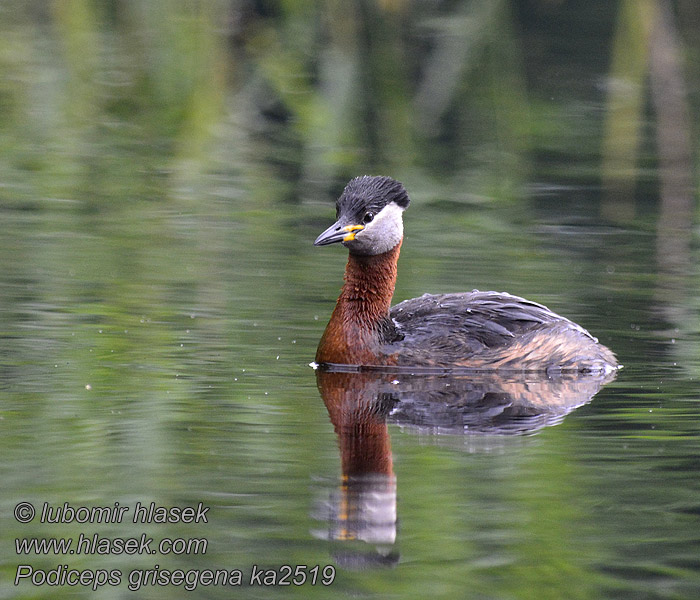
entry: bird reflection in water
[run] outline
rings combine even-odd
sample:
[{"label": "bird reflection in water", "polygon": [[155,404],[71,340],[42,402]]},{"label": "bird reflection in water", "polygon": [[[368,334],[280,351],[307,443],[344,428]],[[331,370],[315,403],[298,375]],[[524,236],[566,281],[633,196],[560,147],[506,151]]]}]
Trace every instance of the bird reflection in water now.
[{"label": "bird reflection in water", "polygon": [[554,376],[538,373],[415,374],[408,371],[372,370],[346,370],[336,367],[316,369],[317,384],[338,438],[342,471],[340,484],[320,501],[314,517],[326,523],[326,529],[314,532],[317,537],[344,542],[340,550],[333,553],[339,566],[356,569],[394,566],[400,559],[395,547],[397,532],[397,480],[394,472],[388,423],[396,424],[402,429],[430,435],[437,441],[445,438],[495,440],[508,436],[529,434],[558,423],[572,410],[590,401],[603,385],[614,379],[616,373],[600,374],[565,373]]}]

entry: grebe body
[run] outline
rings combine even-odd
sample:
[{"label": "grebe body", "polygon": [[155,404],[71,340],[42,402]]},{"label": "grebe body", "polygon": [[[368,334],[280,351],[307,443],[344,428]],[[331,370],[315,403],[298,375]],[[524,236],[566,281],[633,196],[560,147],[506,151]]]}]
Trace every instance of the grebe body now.
[{"label": "grebe body", "polygon": [[397,274],[397,263],[403,238],[402,214],[410,201],[402,184],[388,177],[362,176],[350,181],[337,202],[337,221],[317,238],[315,245],[324,245],[340,242],[348,248],[349,254],[343,286],[334,311],[319,344],[316,356],[316,363],[367,366],[396,366],[493,370],[606,372],[618,368],[615,355],[580,326],[537,303],[505,293],[477,291],[436,295],[428,294],[391,306]]}]

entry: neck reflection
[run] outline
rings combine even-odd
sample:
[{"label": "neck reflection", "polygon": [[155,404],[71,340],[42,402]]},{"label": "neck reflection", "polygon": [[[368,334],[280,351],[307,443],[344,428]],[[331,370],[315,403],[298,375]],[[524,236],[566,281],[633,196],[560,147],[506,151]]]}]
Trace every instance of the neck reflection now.
[{"label": "neck reflection", "polygon": [[393,545],[396,539],[396,479],[394,474],[390,439],[386,418],[394,403],[394,396],[384,391],[386,377],[362,373],[336,373],[317,371],[317,383],[336,433],[340,452],[342,473],[340,486],[331,501],[328,537],[337,540],[359,540],[370,544]]}]

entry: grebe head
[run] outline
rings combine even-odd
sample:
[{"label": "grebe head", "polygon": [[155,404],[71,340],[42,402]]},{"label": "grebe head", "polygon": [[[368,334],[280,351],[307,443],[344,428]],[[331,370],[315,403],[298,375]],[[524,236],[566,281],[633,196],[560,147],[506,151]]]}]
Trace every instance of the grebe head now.
[{"label": "grebe head", "polygon": [[336,222],[317,238],[313,245],[319,246],[342,242],[352,254],[367,255],[375,255],[387,252],[399,244],[403,236],[402,212],[409,204],[408,195],[402,184],[389,177],[363,176],[350,180],[336,204]]}]

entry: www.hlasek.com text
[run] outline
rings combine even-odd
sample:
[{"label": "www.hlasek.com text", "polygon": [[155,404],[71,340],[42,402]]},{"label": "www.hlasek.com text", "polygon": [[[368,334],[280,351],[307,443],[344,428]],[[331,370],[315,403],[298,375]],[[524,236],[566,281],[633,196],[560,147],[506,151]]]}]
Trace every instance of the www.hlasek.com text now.
[{"label": "www.hlasek.com text", "polygon": [[174,538],[164,537],[158,541],[144,533],[136,537],[103,537],[96,533],[89,535],[81,533],[77,539],[71,538],[15,538],[16,554],[21,555],[57,555],[150,555],[161,554],[165,555],[206,554],[209,541],[205,538]]}]

